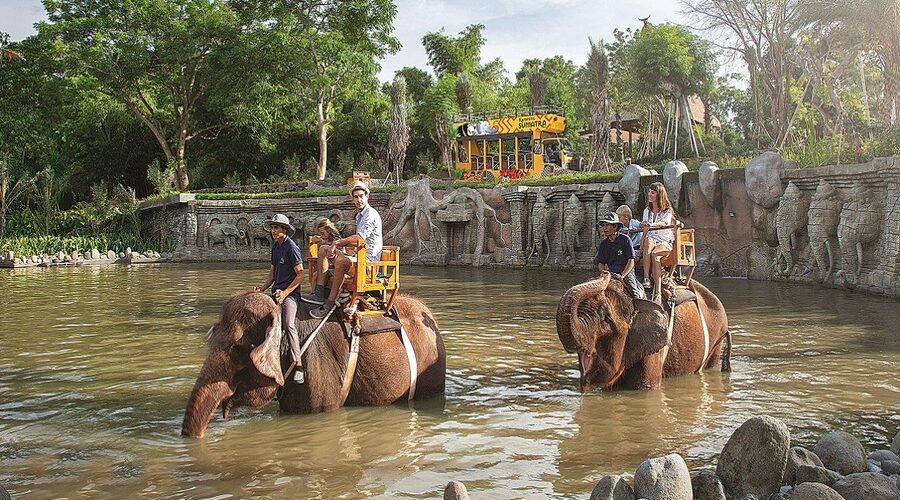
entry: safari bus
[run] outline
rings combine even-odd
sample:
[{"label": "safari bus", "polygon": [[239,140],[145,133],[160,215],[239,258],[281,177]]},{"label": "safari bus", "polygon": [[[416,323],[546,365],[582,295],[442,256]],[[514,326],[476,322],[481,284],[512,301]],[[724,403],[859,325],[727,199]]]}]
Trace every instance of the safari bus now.
[{"label": "safari bus", "polygon": [[567,138],[562,135],[566,128],[566,119],[557,110],[550,108],[531,108],[523,114],[516,112],[489,117],[485,115],[477,119],[466,117],[457,119],[452,125],[453,145],[453,155],[455,167],[463,172],[462,179],[513,179],[546,175],[564,168],[581,170],[582,159],[575,155]]}]

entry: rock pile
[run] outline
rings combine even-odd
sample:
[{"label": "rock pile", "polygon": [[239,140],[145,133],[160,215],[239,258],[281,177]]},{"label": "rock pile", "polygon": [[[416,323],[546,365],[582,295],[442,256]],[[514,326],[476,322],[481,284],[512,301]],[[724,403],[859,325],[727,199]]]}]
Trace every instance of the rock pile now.
[{"label": "rock pile", "polygon": [[0,258],[0,268],[43,267],[55,267],[60,266],[83,265],[130,264],[137,263],[150,263],[167,261],[173,257],[171,253],[161,253],[151,250],[142,253],[132,252],[130,248],[123,252],[117,253],[111,250],[102,253],[97,248],[81,253],[73,251],[69,255],[61,251],[52,255],[44,254],[40,255],[18,256],[11,250]]}]

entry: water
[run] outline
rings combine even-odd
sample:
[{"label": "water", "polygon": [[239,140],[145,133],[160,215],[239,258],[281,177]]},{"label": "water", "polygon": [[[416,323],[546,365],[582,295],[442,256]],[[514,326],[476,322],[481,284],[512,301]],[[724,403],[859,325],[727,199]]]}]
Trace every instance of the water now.
[{"label": "water", "polygon": [[217,414],[202,441],[179,437],[185,402],[206,352],[202,337],[218,316],[225,296],[262,280],[263,266],[148,265],[129,267],[0,271],[0,483],[18,498],[70,497],[237,498],[256,496],[315,498],[438,498],[448,480],[463,480],[475,498],[585,498],[602,474],[632,472],[644,458],[678,451],[693,468],[710,466],[733,430],[751,415],[770,414],[785,420],[796,443],[810,447],[828,430],[845,429],[859,437],[869,450],[885,447],[900,425],[900,329],[898,301],[803,286],[735,280],[705,280],[727,308],[736,343],[732,374],[713,372],[667,380],[660,391],[579,394],[577,360],[563,351],[555,332],[555,305],[565,289],[585,278],[582,272],[404,268],[403,288],[423,299],[436,313],[447,348],[448,380],[446,398],[383,408],[349,408],[322,415],[282,415],[274,403],[261,411],[243,409],[226,422]]}]

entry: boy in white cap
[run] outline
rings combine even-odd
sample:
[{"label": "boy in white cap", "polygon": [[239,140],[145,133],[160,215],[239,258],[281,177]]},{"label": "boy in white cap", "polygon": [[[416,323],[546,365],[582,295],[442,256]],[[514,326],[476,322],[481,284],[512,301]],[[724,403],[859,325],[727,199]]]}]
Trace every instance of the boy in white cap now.
[{"label": "boy in white cap", "polygon": [[[333,245],[321,247],[318,252],[326,258],[318,261],[320,267],[316,287],[313,293],[302,297],[305,302],[321,304],[319,308],[310,311],[310,315],[315,318],[323,318],[333,307],[345,274],[356,260],[356,254],[348,256],[343,252],[335,251],[347,247],[358,247],[365,243],[367,261],[380,261],[383,246],[382,239],[382,219],[376,210],[368,204],[369,188],[365,182],[357,181],[350,187],[350,194],[355,206],[359,211],[356,216],[356,233],[348,237],[336,240]],[[325,268],[326,259],[334,264],[333,276],[329,296],[325,297],[325,281],[328,275]]]},{"label": "boy in white cap", "polygon": [[611,212],[598,222],[603,236],[599,244],[597,254],[594,261],[600,271],[607,271],[621,275],[627,292],[634,298],[644,298],[643,289],[638,283],[634,273],[635,256],[631,241],[628,237],[618,232],[622,225],[616,213]]},{"label": "boy in white cap", "polygon": [[[288,370],[288,374],[299,361],[300,353],[299,337],[295,322],[300,294],[300,285],[303,279],[303,263],[301,254],[298,246],[289,236],[295,231],[287,216],[280,214],[276,214],[268,222],[273,240],[269,272],[263,285],[253,288],[254,291],[263,291],[272,286],[274,300],[281,305],[282,317],[282,328],[287,334],[294,364]],[[303,374],[299,371],[294,373],[295,381],[301,382]]]}]

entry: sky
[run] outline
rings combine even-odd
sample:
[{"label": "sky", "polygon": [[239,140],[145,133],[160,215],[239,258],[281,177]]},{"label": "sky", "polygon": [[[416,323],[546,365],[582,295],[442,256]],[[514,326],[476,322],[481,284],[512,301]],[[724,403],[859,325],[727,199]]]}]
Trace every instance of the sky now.
[{"label": "sky", "polygon": [[[380,80],[391,80],[395,71],[405,66],[415,66],[428,70],[427,57],[420,40],[425,33],[443,29],[449,35],[456,35],[469,25],[479,23],[485,25],[486,43],[482,50],[482,63],[501,57],[511,79],[524,60],[530,58],[544,58],[561,55],[579,65],[586,61],[589,49],[588,38],[610,40],[614,28],[640,28],[639,18],[650,16],[650,23],[671,22],[688,25],[688,19],[680,12],[679,2],[671,0],[396,0],[398,11],[395,21],[395,35],[404,46],[399,52],[381,61]],[[0,0],[0,30],[9,33],[12,40],[17,41],[35,33],[33,24],[46,18],[40,0]]]}]

